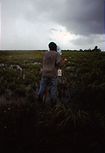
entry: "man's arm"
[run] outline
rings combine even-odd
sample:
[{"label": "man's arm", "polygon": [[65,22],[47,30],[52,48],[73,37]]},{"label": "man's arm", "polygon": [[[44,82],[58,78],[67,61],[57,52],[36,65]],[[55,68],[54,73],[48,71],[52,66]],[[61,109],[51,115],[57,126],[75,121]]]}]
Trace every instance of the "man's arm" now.
[{"label": "man's arm", "polygon": [[60,67],[66,64],[68,60],[66,59],[68,58],[62,58],[60,54],[57,52],[57,55],[56,64],[59,68]]},{"label": "man's arm", "polygon": [[62,65],[61,59],[61,55],[57,52],[56,62],[56,66],[59,67]]}]

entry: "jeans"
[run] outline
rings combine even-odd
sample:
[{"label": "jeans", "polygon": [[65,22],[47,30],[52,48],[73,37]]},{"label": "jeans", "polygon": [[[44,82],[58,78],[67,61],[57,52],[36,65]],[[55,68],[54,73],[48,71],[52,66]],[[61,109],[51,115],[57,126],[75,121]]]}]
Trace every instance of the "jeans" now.
[{"label": "jeans", "polygon": [[51,99],[55,101],[56,99],[57,101],[57,78],[56,78],[42,77],[40,84],[40,87],[38,95],[41,97],[43,97],[45,93],[48,86],[50,87],[50,93]]}]

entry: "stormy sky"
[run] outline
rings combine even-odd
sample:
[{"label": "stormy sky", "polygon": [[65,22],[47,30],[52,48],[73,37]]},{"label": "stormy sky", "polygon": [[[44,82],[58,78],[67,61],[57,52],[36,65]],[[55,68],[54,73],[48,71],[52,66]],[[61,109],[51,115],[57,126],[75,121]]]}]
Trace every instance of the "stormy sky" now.
[{"label": "stormy sky", "polygon": [[97,45],[100,49],[105,50],[105,46],[104,42],[105,38],[104,15],[104,0],[49,0],[1,0],[0,3],[0,49],[8,49],[6,50],[14,49],[22,49],[26,50],[31,49],[48,49],[48,44],[51,40],[55,42],[63,49],[86,49],[93,48]]}]

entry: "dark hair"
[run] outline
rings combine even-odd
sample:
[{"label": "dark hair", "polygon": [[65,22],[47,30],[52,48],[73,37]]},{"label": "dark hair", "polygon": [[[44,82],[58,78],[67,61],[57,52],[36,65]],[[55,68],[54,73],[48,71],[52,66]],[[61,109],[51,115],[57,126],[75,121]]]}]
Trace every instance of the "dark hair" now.
[{"label": "dark hair", "polygon": [[54,42],[50,42],[49,45],[48,45],[50,50],[58,51],[57,50],[57,46]]}]

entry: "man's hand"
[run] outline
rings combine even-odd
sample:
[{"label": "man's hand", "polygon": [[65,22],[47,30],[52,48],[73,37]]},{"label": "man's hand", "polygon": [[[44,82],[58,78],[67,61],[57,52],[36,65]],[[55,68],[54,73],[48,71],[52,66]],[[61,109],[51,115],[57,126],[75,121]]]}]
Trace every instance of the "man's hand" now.
[{"label": "man's hand", "polygon": [[68,60],[66,59],[68,58],[64,58],[63,60],[62,58],[62,65],[66,64]]},{"label": "man's hand", "polygon": [[67,62],[68,61],[66,57],[64,60],[64,62]]}]

